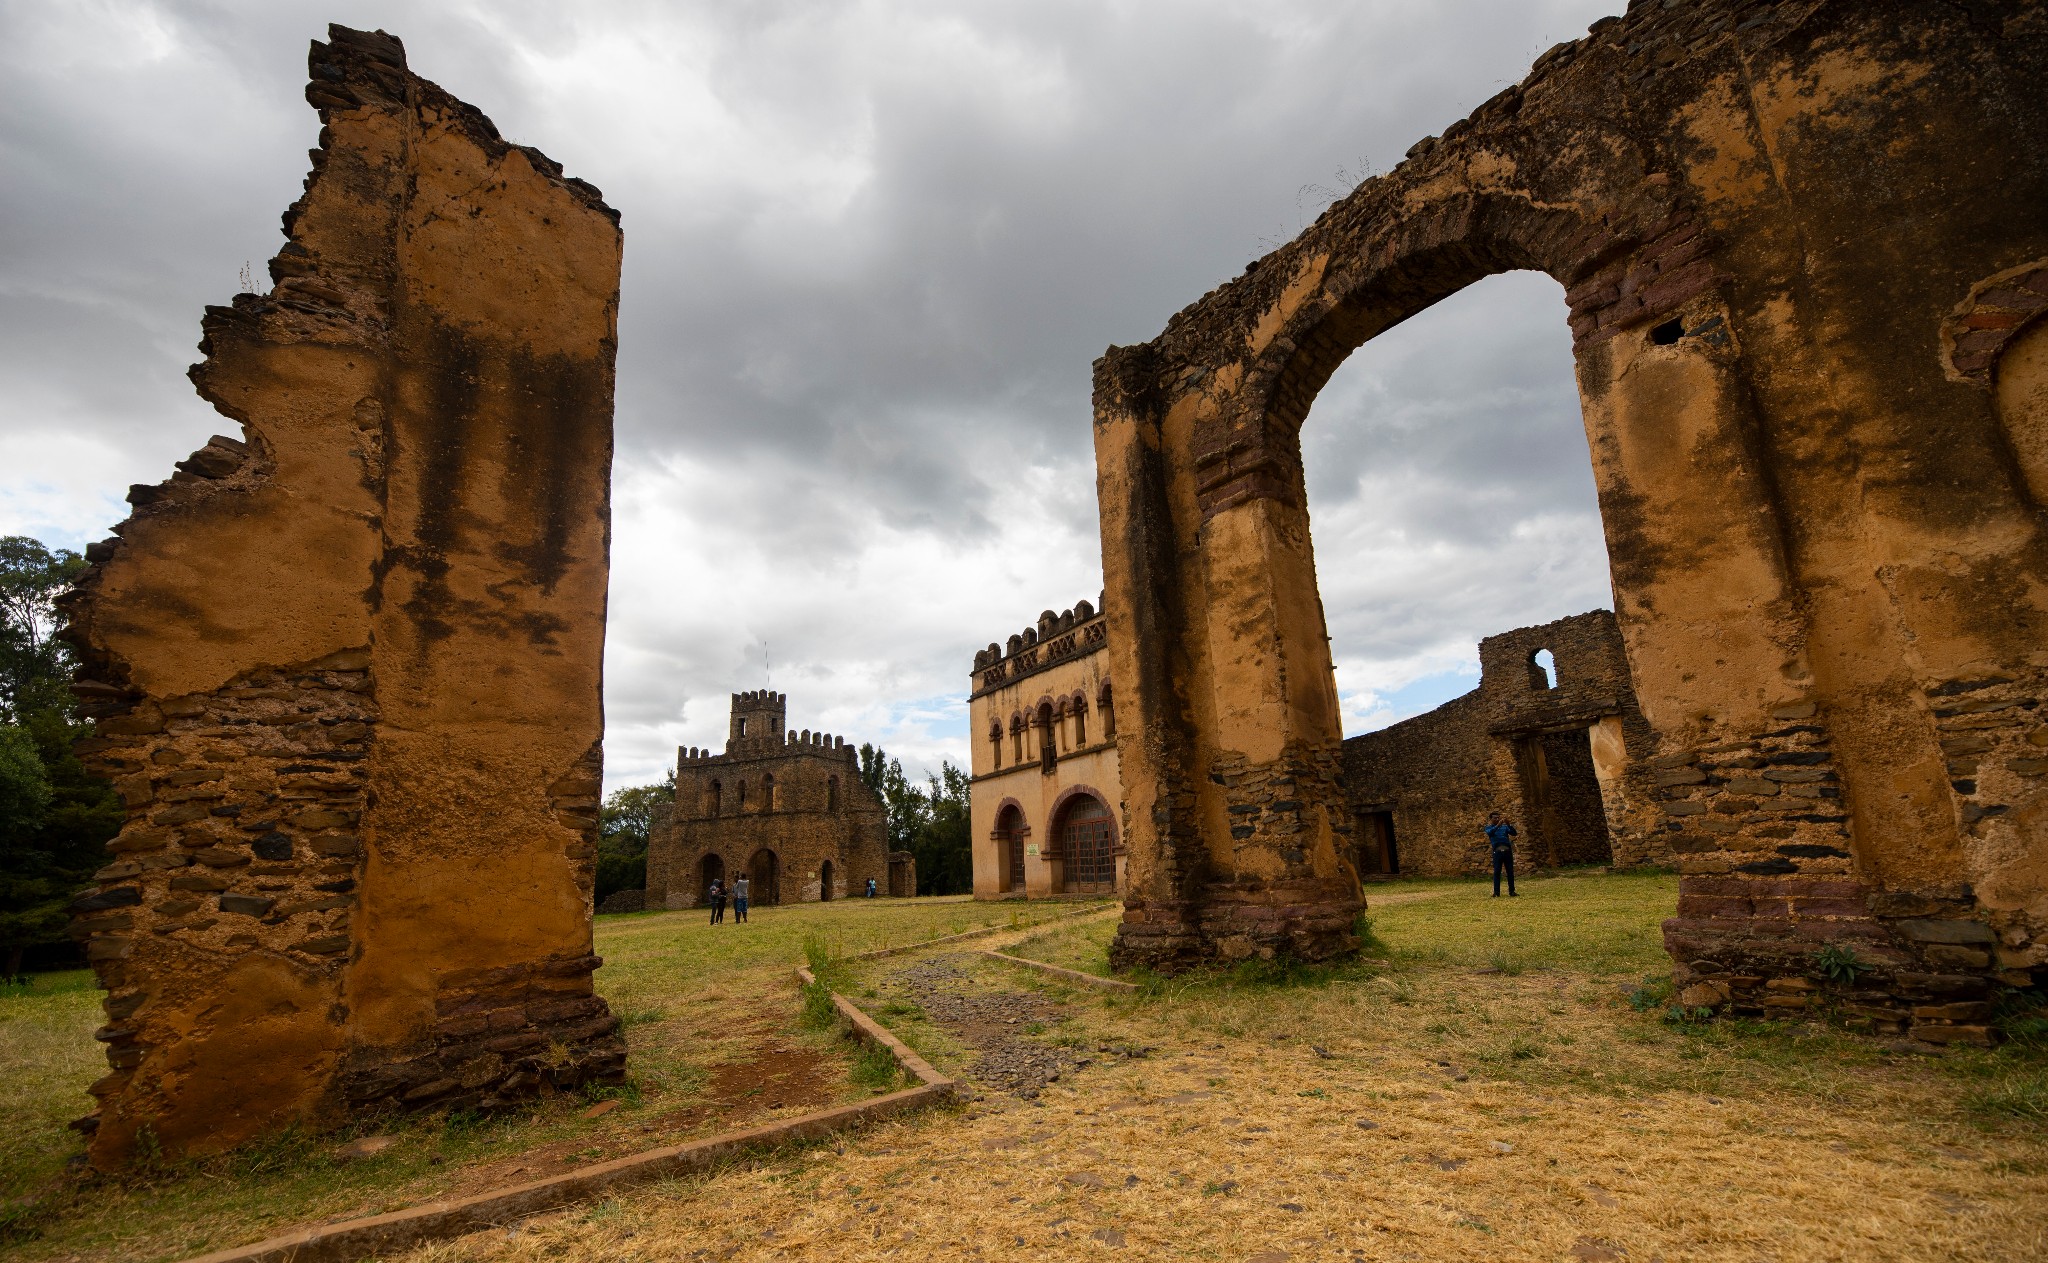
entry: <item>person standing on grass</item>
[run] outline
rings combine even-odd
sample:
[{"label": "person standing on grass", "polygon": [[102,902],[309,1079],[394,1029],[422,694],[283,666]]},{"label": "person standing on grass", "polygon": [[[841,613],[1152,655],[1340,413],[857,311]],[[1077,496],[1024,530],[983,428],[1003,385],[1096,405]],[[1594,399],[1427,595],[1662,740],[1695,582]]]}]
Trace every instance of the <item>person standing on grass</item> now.
[{"label": "person standing on grass", "polygon": [[877,884],[875,878],[869,877],[866,881],[866,897],[872,899],[877,896]]},{"label": "person standing on grass", "polygon": [[708,897],[711,907],[710,924],[723,923],[726,899],[726,892],[721,879],[713,879],[708,890]]},{"label": "person standing on grass", "polygon": [[744,873],[736,877],[732,887],[734,918],[735,923],[746,923],[748,918],[750,878]]},{"label": "person standing on grass", "polygon": [[1493,877],[1493,897],[1500,897],[1503,871],[1506,876],[1508,896],[1515,897],[1513,841],[1517,834],[1516,827],[1499,812],[1492,812],[1483,831],[1488,839],[1491,852]]}]

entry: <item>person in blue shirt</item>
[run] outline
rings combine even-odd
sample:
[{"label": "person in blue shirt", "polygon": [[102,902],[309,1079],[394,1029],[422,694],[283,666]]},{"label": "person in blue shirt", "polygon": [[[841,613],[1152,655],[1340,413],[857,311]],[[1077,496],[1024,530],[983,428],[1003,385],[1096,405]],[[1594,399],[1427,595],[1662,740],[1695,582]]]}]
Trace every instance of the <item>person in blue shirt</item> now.
[{"label": "person in blue shirt", "polygon": [[1489,841],[1493,867],[1493,897],[1500,897],[1502,876],[1506,874],[1507,892],[1510,897],[1516,897],[1514,871],[1513,840],[1517,835],[1517,829],[1497,811],[1490,815],[1484,831]]}]

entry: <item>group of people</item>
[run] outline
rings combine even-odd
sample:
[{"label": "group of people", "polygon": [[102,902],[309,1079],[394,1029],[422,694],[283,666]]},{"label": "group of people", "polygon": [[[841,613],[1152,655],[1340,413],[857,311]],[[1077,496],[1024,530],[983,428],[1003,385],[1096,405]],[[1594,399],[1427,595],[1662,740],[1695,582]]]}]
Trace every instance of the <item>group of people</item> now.
[{"label": "group of people", "polygon": [[[722,878],[713,878],[707,890],[707,897],[710,908],[710,924],[724,923],[728,897],[732,904],[735,924],[748,921],[750,878],[742,873],[728,887]],[[865,883],[865,897],[872,899],[878,897],[878,884],[871,876]]]},{"label": "group of people", "polygon": [[724,923],[728,894],[732,900],[735,924],[748,921],[750,878],[743,874],[734,879],[729,890],[721,878],[714,878],[710,884],[707,893],[711,909],[710,924]]}]

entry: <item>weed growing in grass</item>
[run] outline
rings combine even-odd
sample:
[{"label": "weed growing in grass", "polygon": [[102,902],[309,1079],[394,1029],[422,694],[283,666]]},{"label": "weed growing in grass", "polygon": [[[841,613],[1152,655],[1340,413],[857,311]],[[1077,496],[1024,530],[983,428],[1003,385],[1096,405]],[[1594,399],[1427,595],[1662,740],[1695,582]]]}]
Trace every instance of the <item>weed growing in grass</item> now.
[{"label": "weed growing in grass", "polygon": [[2005,1038],[2008,1048],[2023,1053],[2048,1053],[2048,995],[2039,990],[2009,992],[2001,1001],[1994,1022]]},{"label": "weed growing in grass", "polygon": [[601,1084],[586,1082],[581,1086],[580,1093],[585,1100],[594,1103],[615,1099],[620,1100],[633,1107],[639,1107],[643,1102],[643,1091],[638,1078],[630,1078],[622,1084]]},{"label": "weed growing in grass", "polygon": [[1667,1009],[1663,1019],[1666,1024],[1676,1026],[1704,1025],[1713,1019],[1713,1011],[1711,1007],[1701,1006],[1690,1008],[1681,1005],[1673,1004]]},{"label": "weed growing in grass", "polygon": [[889,1091],[897,1086],[901,1077],[901,1071],[894,1057],[886,1047],[878,1043],[863,1041],[849,1075],[854,1082],[877,1093]]},{"label": "weed growing in grass", "polygon": [[829,1029],[837,1020],[837,1011],[832,999],[832,989],[822,977],[814,977],[813,981],[801,986],[800,1022],[804,1027],[814,1030]]},{"label": "weed growing in grass", "polygon": [[1391,955],[1391,948],[1376,934],[1371,916],[1362,910],[1354,920],[1353,932],[1359,943],[1361,952],[1372,957],[1385,958]]},{"label": "weed growing in grass", "polygon": [[1496,949],[1488,955],[1489,967],[1498,974],[1509,976],[1519,976],[1523,971],[1523,967],[1519,960],[1503,950]]},{"label": "weed growing in grass", "polygon": [[1627,998],[1630,1005],[1636,1012],[1647,1012],[1667,1003],[1673,991],[1673,985],[1669,978],[1646,975],[1640,984],[1631,989]]},{"label": "weed growing in grass", "polygon": [[2048,1074],[2032,1069],[2014,1069],[2001,1075],[1988,1085],[1965,1091],[1963,1098],[1964,1107],[1973,1113],[1990,1119],[2013,1119],[2033,1123],[2048,1123]]}]

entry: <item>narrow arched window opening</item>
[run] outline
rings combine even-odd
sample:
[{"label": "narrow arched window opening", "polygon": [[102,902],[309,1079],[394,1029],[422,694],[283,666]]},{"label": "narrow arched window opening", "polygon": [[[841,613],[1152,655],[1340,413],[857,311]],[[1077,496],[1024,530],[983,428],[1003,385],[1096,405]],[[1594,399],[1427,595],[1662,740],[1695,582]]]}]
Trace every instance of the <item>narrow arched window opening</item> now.
[{"label": "narrow arched window opening", "polygon": [[1547,649],[1538,649],[1529,658],[1529,676],[1531,687],[1540,691],[1552,689],[1557,686],[1555,659],[1551,651]]},{"label": "narrow arched window opening", "polygon": [[835,812],[839,810],[839,782],[837,776],[830,776],[827,782],[827,801],[826,806],[828,811]]},{"label": "narrow arched window opening", "polygon": [[721,782],[717,780],[712,780],[709,785],[705,797],[705,815],[715,817],[719,815],[721,809],[722,787]]}]

